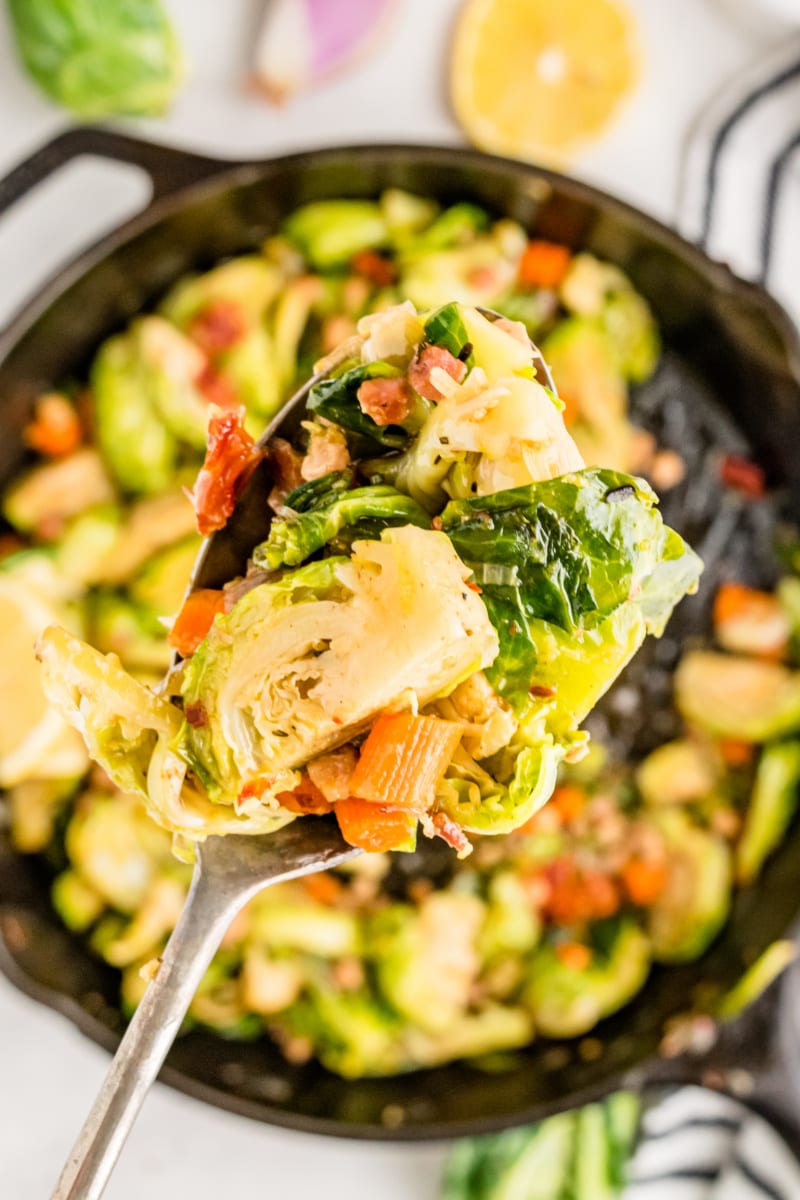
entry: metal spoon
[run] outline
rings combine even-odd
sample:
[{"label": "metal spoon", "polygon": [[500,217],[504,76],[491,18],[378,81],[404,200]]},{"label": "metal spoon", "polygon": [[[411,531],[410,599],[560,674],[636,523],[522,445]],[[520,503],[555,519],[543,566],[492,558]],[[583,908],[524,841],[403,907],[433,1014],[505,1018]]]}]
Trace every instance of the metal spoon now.
[{"label": "metal spoon", "polygon": [[[198,845],[191,887],[183,911],[166,947],[157,970],[124,1035],[99,1094],[68,1157],[51,1200],[99,1200],[145,1098],[169,1051],[201,980],[231,922],[248,901],[267,886],[328,869],[359,855],[361,851],[345,843],[332,816],[294,822],[264,837],[242,835],[214,836]],[[253,473],[225,527],[204,542],[194,568],[190,588],[219,587],[243,573],[254,546],[267,536],[270,520],[267,498],[273,482],[266,457]],[[326,371],[311,378],[280,411],[258,442],[262,447],[278,432],[291,439],[303,418],[310,389],[341,362],[327,359]],[[550,371],[534,345],[533,358],[538,378],[554,391]],[[499,315],[482,309],[494,319]]]}]

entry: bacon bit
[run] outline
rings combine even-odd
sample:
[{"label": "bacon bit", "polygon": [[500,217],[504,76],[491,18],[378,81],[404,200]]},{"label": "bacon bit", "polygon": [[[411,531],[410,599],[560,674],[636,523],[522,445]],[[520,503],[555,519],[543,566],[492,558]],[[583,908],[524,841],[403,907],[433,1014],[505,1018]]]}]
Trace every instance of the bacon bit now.
[{"label": "bacon bit", "polygon": [[587,800],[586,792],[580,786],[572,784],[562,784],[555,789],[550,802],[555,808],[564,822],[569,823],[581,815],[586,806]]},{"label": "bacon bit", "polygon": [[341,881],[333,875],[326,871],[312,874],[304,877],[302,883],[306,891],[312,900],[327,907],[334,906],[340,899],[344,888]]},{"label": "bacon bit", "polygon": [[62,458],[74,452],[84,440],[80,418],[75,408],[67,398],[59,393],[53,392],[41,396],[36,404],[34,420],[27,425],[23,432],[24,440],[32,449],[46,457],[55,458]]},{"label": "bacon bit", "polygon": [[757,500],[763,498],[766,488],[766,482],[765,473],[759,465],[741,456],[730,454],[725,454],[722,459],[720,465],[720,477],[723,484],[739,492],[750,499]]},{"label": "bacon bit", "polygon": [[555,944],[555,952],[560,961],[569,969],[577,971],[585,971],[591,964],[593,956],[591,948],[579,942],[567,942]]},{"label": "bacon bit", "polygon": [[208,404],[229,411],[237,409],[240,403],[238,393],[230,379],[223,375],[209,363],[195,380],[196,386]]},{"label": "bacon bit", "polygon": [[748,765],[753,759],[756,747],[752,744],[735,738],[721,739],[718,743],[719,750],[725,764],[732,767],[740,767]]},{"label": "bacon bit", "polygon": [[383,427],[392,424],[399,424],[408,417],[413,405],[412,397],[407,381],[402,378],[376,378],[367,380],[360,385],[357,394],[357,398],[362,411],[373,419],[376,425]]},{"label": "bacon bit", "polygon": [[345,435],[340,429],[332,426],[315,423],[312,427],[311,437],[307,451],[301,462],[301,475],[303,480],[310,481],[321,477],[331,472],[346,469],[351,463]]},{"label": "bacon bit", "polygon": [[363,250],[356,254],[351,261],[351,267],[353,271],[369,280],[373,285],[379,288],[386,288],[391,286],[397,281],[397,272],[393,263],[388,259],[372,250]]},{"label": "bacon bit", "polygon": [[442,346],[436,345],[427,345],[417,351],[408,368],[408,381],[419,395],[432,402],[440,402],[443,397],[442,392],[431,380],[431,372],[438,367],[458,383],[462,382],[467,373],[467,365]]},{"label": "bacon bit", "polygon": [[292,791],[278,793],[276,799],[279,804],[290,811],[302,815],[322,815],[332,811],[332,806],[326,799],[321,791],[310,778],[308,773],[304,771],[296,788]]},{"label": "bacon bit", "polygon": [[187,331],[190,338],[194,340],[206,354],[215,357],[229,349],[243,338],[247,332],[248,326],[247,318],[240,304],[231,299],[219,299],[202,308],[193,318]]},{"label": "bacon bit", "polygon": [[208,722],[208,715],[205,707],[201,701],[191,702],[185,706],[184,714],[187,722],[192,728],[202,728],[206,726]]},{"label": "bacon bit", "polygon": [[443,522],[441,516],[438,515],[432,518],[431,525],[433,529],[439,531],[443,529]]},{"label": "bacon bit", "polygon": [[668,873],[666,866],[662,863],[638,858],[628,860],[621,873],[622,881],[628,896],[634,904],[643,907],[651,906],[662,893],[667,883]]},{"label": "bacon bit", "polygon": [[198,530],[204,537],[222,528],[234,511],[236,500],[264,453],[255,444],[254,440],[244,427],[245,410],[241,408],[236,411],[212,411],[209,423],[206,457],[190,497],[196,513]]},{"label": "bacon bit", "polygon": [[531,685],[528,690],[530,696],[536,698],[550,698],[556,694],[556,689],[552,687],[544,685]]},{"label": "bacon bit", "polygon": [[543,240],[531,240],[523,253],[520,261],[518,277],[520,284],[526,287],[554,289],[562,282],[570,265],[572,254],[567,246]]},{"label": "bacon bit", "polygon": [[[464,858],[472,852],[473,847],[461,826],[443,812],[434,812],[430,818],[430,823],[436,836],[440,837],[452,848],[456,850],[458,858]],[[426,819],[424,825],[429,824]]]},{"label": "bacon bit", "polygon": [[301,469],[303,460],[302,455],[292,447],[290,443],[283,438],[273,437],[267,445],[267,458],[273,474],[273,485],[268,498],[269,505],[276,513],[282,510],[286,496],[304,481]]},{"label": "bacon bit", "polygon": [[4,534],[0,536],[0,560],[4,559],[18,552],[24,548],[25,544],[22,539],[12,534]]},{"label": "bacon bit", "polygon": [[307,772],[311,781],[329,803],[345,799],[351,795],[350,780],[356,765],[357,757],[354,747],[346,745],[322,755],[308,764]]}]

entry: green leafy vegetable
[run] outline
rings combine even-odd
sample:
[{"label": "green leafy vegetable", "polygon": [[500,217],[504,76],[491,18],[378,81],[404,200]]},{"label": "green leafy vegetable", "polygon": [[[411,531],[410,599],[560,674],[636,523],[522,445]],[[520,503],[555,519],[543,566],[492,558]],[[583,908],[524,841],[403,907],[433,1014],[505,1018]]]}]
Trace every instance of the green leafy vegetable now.
[{"label": "green leafy vegetable", "polygon": [[[409,497],[390,487],[374,486],[344,491],[334,488],[312,507],[273,520],[268,539],[253,551],[253,561],[256,566],[274,570],[283,565],[292,566],[298,565],[335,538],[344,528],[351,527],[357,537],[361,521],[370,520],[369,536],[379,535],[380,529],[391,525],[410,524],[425,528],[430,528],[430,519],[427,513]],[[292,499],[302,488],[286,497],[286,507],[292,508]]]},{"label": "green leafy vegetable", "polygon": [[500,638],[500,653],[487,673],[495,688],[521,712],[529,708],[531,686],[557,692],[570,684],[559,661],[564,652],[573,656],[572,673],[579,660],[586,692],[569,719],[580,720],[588,707],[611,682],[648,631],[660,633],[676,602],[696,585],[701,563],[677,534],[662,523],[653,492],[643,482],[617,472],[591,469],[484,497],[450,502],[442,515],[443,526],[461,559],[470,565],[498,564],[515,573],[514,582],[481,584],[482,596]]},{"label": "green leafy vegetable", "polygon": [[158,116],[166,112],[183,78],[183,68],[177,40],[160,0],[15,0],[8,0],[19,56],[30,75],[47,95],[83,120],[98,120],[115,115]]},{"label": "green leafy vegetable", "polygon": [[452,302],[439,308],[428,317],[424,324],[425,340],[431,343],[443,346],[457,358],[461,357],[470,340],[469,335],[462,319],[459,305]]}]

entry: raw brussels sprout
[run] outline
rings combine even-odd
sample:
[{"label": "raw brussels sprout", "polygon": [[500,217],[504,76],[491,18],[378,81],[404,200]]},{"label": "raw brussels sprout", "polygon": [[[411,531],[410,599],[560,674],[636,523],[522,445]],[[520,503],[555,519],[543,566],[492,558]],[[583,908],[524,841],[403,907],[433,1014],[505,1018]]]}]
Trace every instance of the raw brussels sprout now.
[{"label": "raw brussels sprout", "polygon": [[160,0],[116,0],[110,4],[100,0],[8,0],[19,56],[30,75],[46,94],[81,119],[95,121],[114,116],[160,116],[167,110],[183,78],[183,64],[176,36]]},{"label": "raw brussels sprout", "polygon": [[682,810],[670,809],[653,813],[650,818],[666,842],[668,854],[668,880],[663,891],[648,911],[648,928],[654,960],[667,963],[690,961],[700,956],[711,943],[727,919],[731,903],[732,865],[730,848],[722,839],[692,823]]}]

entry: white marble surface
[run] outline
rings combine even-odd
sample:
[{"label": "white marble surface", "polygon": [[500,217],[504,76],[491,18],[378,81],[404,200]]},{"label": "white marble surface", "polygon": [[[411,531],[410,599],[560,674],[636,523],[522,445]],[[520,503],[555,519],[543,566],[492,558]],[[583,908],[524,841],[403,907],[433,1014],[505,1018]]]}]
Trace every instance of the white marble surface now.
[{"label": "white marble surface", "polygon": [[[137,126],[144,136],[222,155],[259,156],[315,145],[360,141],[458,142],[459,136],[447,106],[444,81],[446,41],[458,0],[406,0],[399,8],[392,35],[380,52],[353,72],[277,111],[246,92],[247,48],[261,5],[253,0],[169,0],[192,66],[190,79],[169,119]],[[433,1200],[444,1151],[436,1146],[385,1146],[318,1139],[263,1127],[214,1110],[157,1086],[147,1103],[107,1193],[110,1200],[244,1198],[274,1194],[305,1200],[378,1196],[383,1200]],[[765,43],[728,20],[713,0],[629,0],[639,16],[645,68],[639,92],[608,136],[574,165],[573,171],[667,220],[674,216],[682,141],[695,114],[730,75],[753,58]],[[30,1003],[0,978],[0,1196],[13,1200],[43,1200],[103,1075],[107,1058],[59,1017]],[[60,260],[145,202],[143,180],[127,170],[79,162],[0,223],[0,323]],[[64,116],[45,102],[18,73],[0,9],[0,173],[64,126]]]}]

